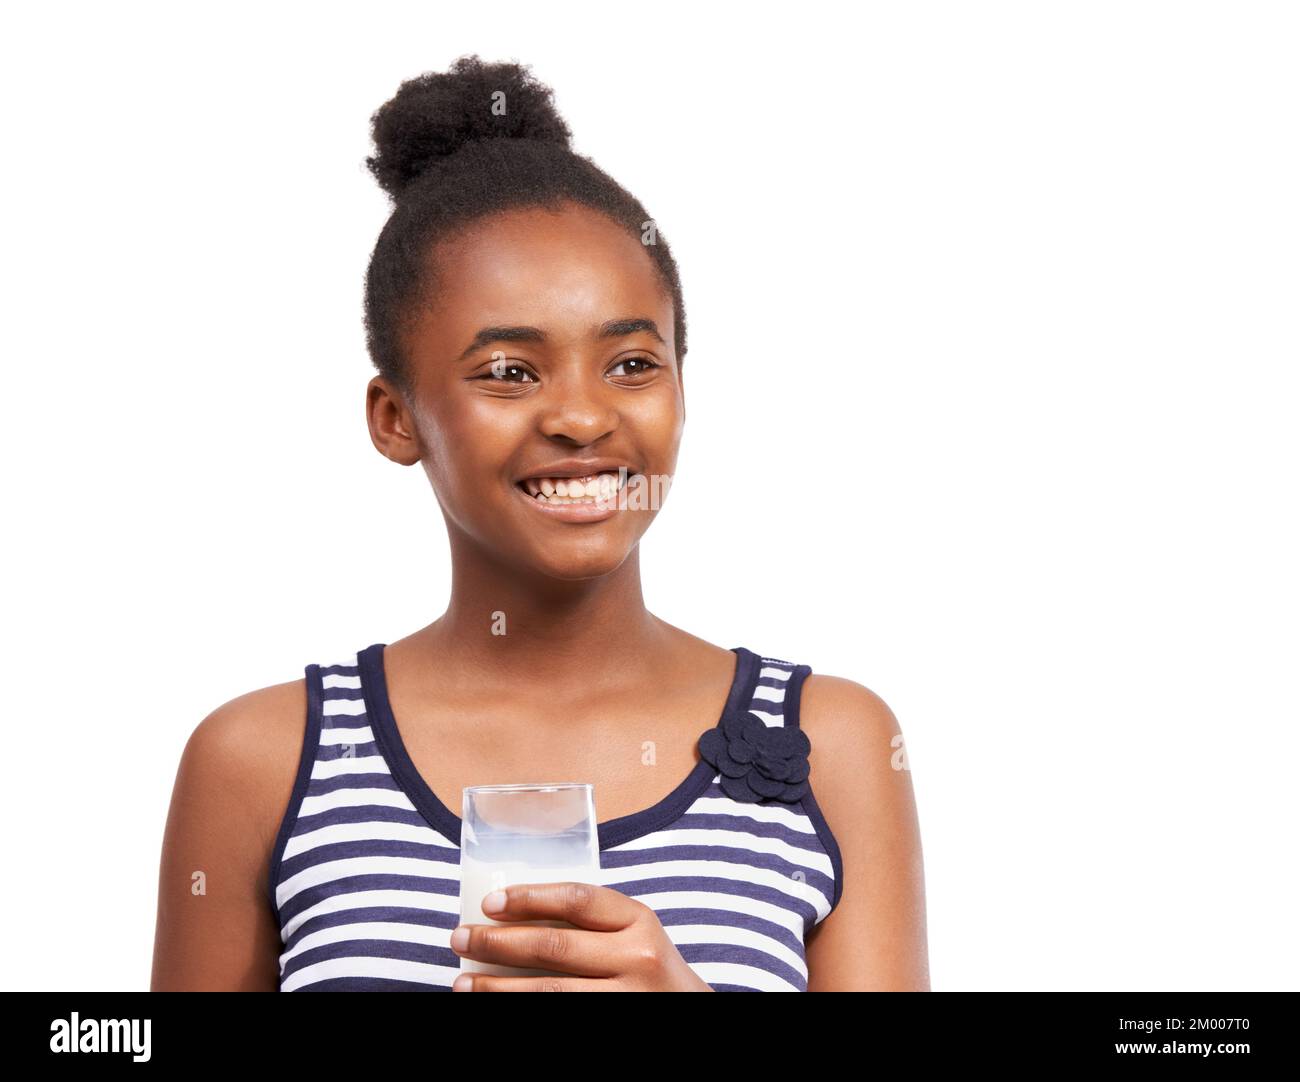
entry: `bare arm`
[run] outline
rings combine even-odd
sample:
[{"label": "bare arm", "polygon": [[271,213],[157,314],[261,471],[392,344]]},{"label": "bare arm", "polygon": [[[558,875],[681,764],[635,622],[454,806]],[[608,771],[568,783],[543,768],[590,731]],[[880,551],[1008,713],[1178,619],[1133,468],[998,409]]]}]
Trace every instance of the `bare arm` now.
[{"label": "bare arm", "polygon": [[266,894],[269,859],[280,821],[291,794],[306,715],[306,694],[303,680],[250,692],[218,708],[198,725],[187,742],[175,780],[162,849],[151,987],[153,991],[275,991],[278,987],[279,931]]},{"label": "bare arm", "polygon": [[930,989],[921,839],[910,773],[902,767],[901,729],[889,706],[870,690],[854,682],[833,676],[809,675],[802,690],[800,715],[812,744],[810,776],[817,801],[840,847],[844,868],[843,892],[834,912],[811,931],[806,944],[810,991],[926,991]]}]

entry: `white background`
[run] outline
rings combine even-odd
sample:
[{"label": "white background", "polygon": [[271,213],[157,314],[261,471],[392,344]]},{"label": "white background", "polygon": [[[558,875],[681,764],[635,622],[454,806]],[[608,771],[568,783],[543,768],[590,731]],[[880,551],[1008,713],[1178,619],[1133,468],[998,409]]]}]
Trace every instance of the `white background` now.
[{"label": "white background", "polygon": [[935,989],[1280,989],[1297,987],[1297,451],[1300,19],[1287,3],[1092,3],[683,4],[74,5],[9,12],[3,50],[4,639],[6,988],[144,989],[149,983],[159,847],[178,756],[195,724],[222,702],[364,646],[398,639],[440,615],[449,589],[446,534],[422,470],[397,468],[372,449],[364,421],[363,271],[390,205],[365,169],[370,115],[406,79],[469,52],[531,64],[587,153],[644,201],[679,258],[690,326],[687,429],[673,495],[643,544],[646,601],[663,618],[725,647],[740,645],[866,684],[891,704],[904,730],[922,824]]}]

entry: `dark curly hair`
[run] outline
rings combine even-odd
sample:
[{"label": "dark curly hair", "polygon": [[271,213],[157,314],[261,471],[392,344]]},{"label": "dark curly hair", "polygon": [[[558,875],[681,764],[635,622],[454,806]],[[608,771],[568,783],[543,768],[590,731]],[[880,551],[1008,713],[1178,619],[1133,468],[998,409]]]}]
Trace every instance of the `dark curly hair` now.
[{"label": "dark curly hair", "polygon": [[395,95],[371,116],[375,154],[365,162],[382,188],[391,196],[395,206],[373,249],[366,279],[364,314],[368,350],[375,368],[406,394],[411,389],[402,339],[418,302],[434,295],[438,275],[432,251],[435,243],[477,219],[503,210],[537,206],[556,209],[569,200],[601,213],[643,241],[649,230],[654,242],[644,244],[674,305],[675,350],[680,368],[686,352],[686,323],[679,274],[669,247],[642,204],[590,160],[570,150],[570,132],[552,103],[552,91],[518,63],[484,63],[477,55],[458,58],[447,73],[427,73],[401,83]]}]

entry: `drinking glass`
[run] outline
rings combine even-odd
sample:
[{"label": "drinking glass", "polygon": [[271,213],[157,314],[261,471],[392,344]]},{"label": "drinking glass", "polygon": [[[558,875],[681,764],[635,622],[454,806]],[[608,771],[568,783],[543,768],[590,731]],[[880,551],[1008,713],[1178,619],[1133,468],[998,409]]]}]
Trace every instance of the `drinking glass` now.
[{"label": "drinking glass", "polygon": [[[464,788],[460,859],[460,923],[525,924],[558,927],[574,927],[563,920],[498,921],[483,913],[480,903],[489,892],[514,884],[572,881],[600,884],[599,843],[592,784],[567,782],[473,786]],[[485,963],[461,957],[461,971],[506,976],[557,976],[550,970]]]}]

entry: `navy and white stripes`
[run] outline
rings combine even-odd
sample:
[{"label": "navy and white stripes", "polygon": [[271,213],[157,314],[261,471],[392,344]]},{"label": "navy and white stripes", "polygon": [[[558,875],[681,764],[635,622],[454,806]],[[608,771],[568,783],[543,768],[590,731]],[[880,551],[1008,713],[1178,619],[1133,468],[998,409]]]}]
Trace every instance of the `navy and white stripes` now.
[{"label": "navy and white stripes", "polygon": [[[383,671],[383,643],[329,665],[307,665],[308,715],[297,779],[272,855],[270,889],[284,947],[280,957],[280,990],[449,990],[460,962],[449,946],[450,931],[459,923],[459,822],[416,773],[392,718]],[[714,768],[701,760],[679,787],[651,808],[600,824],[601,882],[651,906],[691,969],[717,991],[806,990],[805,936],[837,903],[842,882],[840,852],[811,791],[797,804],[737,802],[722,792]],[[798,692],[809,668],[735,648],[737,667],[726,710],[750,711],[770,726],[798,725]]]}]

